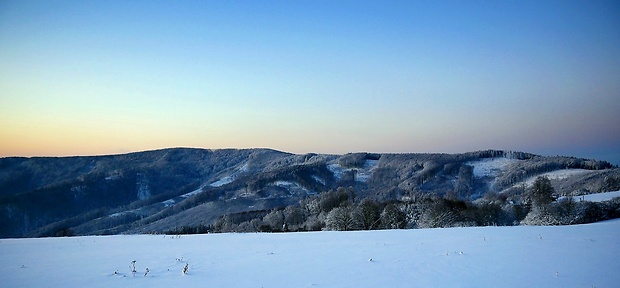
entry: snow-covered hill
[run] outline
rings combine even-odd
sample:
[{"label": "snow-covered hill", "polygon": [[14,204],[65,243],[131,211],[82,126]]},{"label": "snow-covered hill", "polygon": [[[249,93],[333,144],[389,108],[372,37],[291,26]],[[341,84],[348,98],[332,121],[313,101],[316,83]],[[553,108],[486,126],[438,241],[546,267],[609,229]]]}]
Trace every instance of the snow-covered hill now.
[{"label": "snow-covered hill", "polygon": [[[0,239],[0,273],[3,287],[617,287],[620,280],[620,219],[592,224],[569,226],[541,227],[530,226],[340,232],[324,232],[261,234],[212,234],[175,237],[162,235],[106,236],[24,239]],[[137,273],[130,273],[130,265],[134,259]],[[190,269],[186,275],[181,272],[186,263]],[[150,272],[144,277],[147,267]]]},{"label": "snow-covered hill", "polygon": [[[299,207],[304,198],[343,188],[352,188],[356,202],[368,198],[384,203],[396,201],[409,201],[419,196],[437,195],[467,201],[475,201],[487,195],[501,194],[509,203],[520,203],[520,196],[538,176],[547,176],[552,182],[556,195],[578,195],[620,189],[620,170],[607,162],[569,157],[546,157],[520,152],[489,150],[457,154],[429,153],[382,154],[361,152],[341,155],[316,154],[312,153],[299,155],[267,149],[222,149],[218,150],[175,148],[118,155],[85,157],[35,158],[0,158],[0,224],[0,237],[39,237],[71,235],[89,235],[175,231],[181,228],[212,227],[221,218],[240,219],[250,215],[258,220],[274,209],[282,210],[289,206]],[[317,225],[305,225],[319,230],[323,224],[321,218]],[[269,229],[281,229],[281,225],[273,225]]]}]

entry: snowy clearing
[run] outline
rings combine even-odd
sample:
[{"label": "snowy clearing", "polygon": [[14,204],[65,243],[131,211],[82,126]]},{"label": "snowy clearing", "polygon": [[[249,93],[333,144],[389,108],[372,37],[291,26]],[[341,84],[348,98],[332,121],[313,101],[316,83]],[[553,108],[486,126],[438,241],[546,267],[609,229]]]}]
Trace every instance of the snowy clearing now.
[{"label": "snowy clearing", "polygon": [[248,163],[245,163],[244,165],[230,175],[222,178],[210,184],[209,185],[209,186],[214,187],[220,187],[227,184],[231,183],[240,175],[238,174],[244,173],[249,171],[249,167]]},{"label": "snowy clearing", "polygon": [[312,178],[319,183],[323,184],[321,185],[326,185],[326,183],[325,179],[322,178],[318,176],[314,175],[312,175]]},{"label": "snowy clearing", "polygon": [[580,169],[561,169],[563,170],[558,170],[541,174],[536,176],[531,177],[526,180],[525,183],[528,186],[532,186],[536,179],[539,177],[543,176],[548,178],[552,180],[559,180],[568,178],[573,176],[596,172],[592,170]]},{"label": "snowy clearing", "polygon": [[169,200],[166,200],[160,203],[164,204],[165,207],[169,207],[174,205],[176,202],[176,201],[172,199],[167,199]]},{"label": "snowy clearing", "polygon": [[355,171],[355,181],[362,182],[366,182],[372,175],[372,173],[378,164],[379,160],[366,160],[362,168],[343,168],[337,163],[332,163],[327,165],[327,167],[334,175],[336,179],[340,180],[345,172]]},{"label": "snowy clearing", "polygon": [[610,200],[617,197],[620,197],[620,191],[615,191],[613,192],[607,192],[601,193],[591,194],[580,196],[575,196],[573,197],[574,201],[580,201],[597,202],[601,202]]},{"label": "snowy clearing", "polygon": [[522,160],[500,157],[496,158],[488,158],[479,161],[469,162],[465,164],[473,166],[473,172],[474,176],[479,178],[486,177],[497,177],[502,171],[506,169],[508,165],[521,161]]},{"label": "snowy clearing", "polygon": [[298,193],[311,194],[316,194],[311,191],[303,187],[303,186],[296,182],[287,181],[283,181],[279,180],[274,182],[273,185],[283,188],[289,191],[289,193],[294,194]]},{"label": "snowy clearing", "polygon": [[209,184],[212,187],[220,187],[227,184],[231,183],[235,180],[234,179],[232,176],[228,176]]},{"label": "snowy clearing", "polygon": [[[204,186],[201,186],[195,190],[185,194],[181,195],[180,197],[187,198],[192,196],[203,192]],[[165,202],[168,200],[164,201]]]},{"label": "snowy clearing", "polygon": [[[620,281],[620,219],[585,225],[544,227],[531,226],[337,232],[223,234],[191,235],[178,237],[158,235],[136,235],[25,239],[0,239],[0,272],[3,276],[2,287],[268,287],[616,287]],[[135,260],[136,274],[130,272],[130,263]],[[187,263],[189,269],[186,275],[181,272]]]}]

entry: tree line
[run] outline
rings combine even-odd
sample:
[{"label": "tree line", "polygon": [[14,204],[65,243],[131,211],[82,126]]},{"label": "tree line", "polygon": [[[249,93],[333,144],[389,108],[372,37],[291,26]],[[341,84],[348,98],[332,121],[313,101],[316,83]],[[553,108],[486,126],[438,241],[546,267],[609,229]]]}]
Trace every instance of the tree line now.
[{"label": "tree line", "polygon": [[373,198],[358,199],[353,187],[342,187],[302,199],[299,204],[271,210],[227,215],[221,217],[212,225],[196,227],[184,227],[166,232],[176,234],[215,232],[281,232],[335,230],[340,231],[363,230],[485,226],[540,225],[564,225],[588,223],[620,217],[620,198],[598,203],[576,201],[571,197],[565,197],[558,200],[550,180],[545,177],[538,177],[532,186],[520,195],[505,195],[490,193],[474,202],[464,200],[449,193],[443,196],[419,193],[411,195],[403,200],[380,201]]}]

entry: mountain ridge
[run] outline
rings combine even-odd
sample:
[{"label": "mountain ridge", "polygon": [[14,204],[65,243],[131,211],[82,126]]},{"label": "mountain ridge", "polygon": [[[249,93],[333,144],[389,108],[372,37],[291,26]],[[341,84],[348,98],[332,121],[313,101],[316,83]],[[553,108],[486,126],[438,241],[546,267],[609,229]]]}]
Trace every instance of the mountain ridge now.
[{"label": "mountain ridge", "polygon": [[559,156],[542,156],[523,152],[488,150],[456,154],[440,153],[371,153],[363,152],[343,154],[294,154],[266,148],[231,149],[168,148],[162,149],[111,155],[55,157],[0,157],[0,221],[0,237],[51,236],[68,229],[80,235],[159,232],[189,225],[213,225],[216,220],[226,215],[280,209],[297,203],[304,198],[340,188],[351,188],[359,198],[371,198],[383,201],[399,201],[420,193],[451,197],[473,201],[489,193],[498,193],[508,195],[519,194],[520,185],[533,177],[556,171],[571,171],[553,179],[559,195],[605,191],[606,180],[620,175],[618,168],[605,161]]}]

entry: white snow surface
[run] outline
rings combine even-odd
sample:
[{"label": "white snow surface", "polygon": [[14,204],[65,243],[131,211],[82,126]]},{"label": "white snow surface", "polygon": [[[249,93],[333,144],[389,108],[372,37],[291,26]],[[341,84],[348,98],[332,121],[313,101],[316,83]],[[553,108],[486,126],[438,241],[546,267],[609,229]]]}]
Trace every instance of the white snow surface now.
[{"label": "white snow surface", "polygon": [[331,163],[333,164],[328,164],[327,167],[334,175],[335,178],[340,180],[345,171],[340,165],[336,163]]},{"label": "white snow surface", "polygon": [[166,200],[162,202],[160,202],[166,206],[164,207],[169,207],[174,205],[176,202],[176,201],[172,199],[167,199],[169,200]]},{"label": "white snow surface", "polygon": [[499,175],[502,171],[506,169],[508,165],[521,161],[516,159],[501,157],[496,158],[490,158],[484,159],[477,161],[469,162],[466,164],[473,166],[473,172],[474,176],[479,178],[486,177],[495,177]]},{"label": "white snow surface", "polygon": [[284,181],[278,180],[273,183],[273,185],[283,188],[287,189],[290,193],[294,194],[297,193],[313,194],[315,193],[311,191],[303,187],[303,186],[296,182],[290,181]]},{"label": "white snow surface", "polygon": [[231,176],[227,176],[214,182],[210,184],[210,186],[215,187],[220,187],[224,185],[228,184],[234,181],[234,178]]},{"label": "white snow surface", "polygon": [[240,167],[237,171],[234,172],[230,175],[222,178],[210,184],[208,184],[212,187],[220,187],[227,184],[231,183],[238,177],[240,173],[248,172],[249,171],[249,167],[248,163],[245,163],[244,165]]},{"label": "white snow surface", "polygon": [[[198,188],[197,189],[185,194],[184,194],[179,197],[187,198],[189,197],[203,192],[204,186],[202,186]],[[167,204],[165,202],[169,201],[167,200],[161,203]]]},{"label": "white snow surface", "polygon": [[558,170],[550,172],[545,173],[528,178],[525,182],[527,186],[529,186],[533,185],[533,184],[537,178],[543,176],[553,180],[559,180],[569,178],[569,177],[584,174],[591,173],[595,172],[595,171],[584,169],[561,169],[563,170]]},{"label": "white snow surface", "polygon": [[[537,227],[531,226],[337,232],[218,234],[180,236],[142,235],[101,236],[27,239],[0,239],[0,273],[3,287],[462,287],[616,287],[620,281],[620,219],[585,225]],[[134,259],[137,272],[134,277],[130,271],[129,265]],[[188,273],[184,275],[182,270],[186,263],[190,266]],[[146,267],[150,272],[145,277]]]},{"label": "white snow surface", "polygon": [[332,163],[327,165],[327,167],[334,175],[336,179],[341,179],[344,173],[351,171],[356,171],[355,177],[355,181],[362,182],[367,182],[370,177],[371,177],[373,172],[377,165],[379,160],[366,160],[362,168],[343,168],[337,163]]},{"label": "white snow surface", "polygon": [[312,178],[316,181],[324,185],[326,185],[326,183],[325,179],[322,178],[318,176],[314,175],[312,175]]},{"label": "white snow surface", "polygon": [[580,196],[575,196],[573,197],[574,201],[582,201],[597,202],[601,202],[610,200],[617,197],[620,197],[620,191],[614,191],[612,192],[607,192],[601,193],[591,194]]}]

